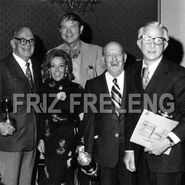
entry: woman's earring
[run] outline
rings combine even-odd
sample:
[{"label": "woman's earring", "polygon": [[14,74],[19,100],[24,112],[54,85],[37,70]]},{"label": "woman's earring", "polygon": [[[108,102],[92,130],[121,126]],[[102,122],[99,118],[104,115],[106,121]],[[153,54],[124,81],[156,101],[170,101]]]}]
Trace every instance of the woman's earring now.
[{"label": "woman's earring", "polygon": [[50,71],[49,73],[49,79],[51,79],[52,78],[51,73]]},{"label": "woman's earring", "polygon": [[66,69],[65,74],[65,78],[68,74],[68,69]]}]

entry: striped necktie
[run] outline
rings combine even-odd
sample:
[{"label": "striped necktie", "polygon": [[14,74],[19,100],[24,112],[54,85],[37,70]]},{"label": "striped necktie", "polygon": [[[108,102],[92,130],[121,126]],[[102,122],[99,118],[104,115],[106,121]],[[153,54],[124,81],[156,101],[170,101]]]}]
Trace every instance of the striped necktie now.
[{"label": "striped necktie", "polygon": [[30,63],[26,62],[26,69],[25,74],[28,80],[29,84],[32,89],[34,88],[34,85],[32,76],[30,68]]},{"label": "striped necktie", "polygon": [[148,84],[150,79],[149,78],[149,72],[150,74],[149,69],[148,67],[144,67],[143,69],[143,73],[142,78],[143,89],[145,89]]},{"label": "striped necktie", "polygon": [[119,115],[119,111],[121,108],[122,97],[121,94],[120,89],[117,83],[117,79],[115,77],[113,80],[113,84],[111,92],[111,99],[113,104],[115,108],[115,112],[117,115],[118,117]]}]

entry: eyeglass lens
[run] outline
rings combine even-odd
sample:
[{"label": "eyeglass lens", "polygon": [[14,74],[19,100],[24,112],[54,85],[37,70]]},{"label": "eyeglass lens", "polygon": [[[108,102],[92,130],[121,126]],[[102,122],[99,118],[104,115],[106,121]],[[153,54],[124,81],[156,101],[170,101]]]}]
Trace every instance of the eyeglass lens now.
[{"label": "eyeglass lens", "polygon": [[29,39],[29,40],[22,38],[17,38],[15,37],[16,40],[19,40],[21,45],[27,45],[25,44],[30,43],[28,44],[32,46],[35,45],[35,40],[33,39]]},{"label": "eyeglass lens", "polygon": [[161,37],[157,37],[153,38],[149,36],[145,35],[144,35],[140,38],[142,38],[144,42],[149,44],[153,42],[157,45],[159,45],[164,44],[162,43],[166,40],[165,39]]}]

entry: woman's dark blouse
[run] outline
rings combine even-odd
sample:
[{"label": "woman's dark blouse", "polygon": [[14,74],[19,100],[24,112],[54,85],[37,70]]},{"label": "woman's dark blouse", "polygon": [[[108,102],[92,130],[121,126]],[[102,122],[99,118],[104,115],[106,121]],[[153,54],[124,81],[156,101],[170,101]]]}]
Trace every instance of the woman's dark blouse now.
[{"label": "woman's dark blouse", "polygon": [[[67,118],[71,124],[78,124],[73,126],[78,127],[79,121],[79,115],[82,111],[83,105],[82,106],[83,90],[79,84],[74,83],[67,80],[62,80],[58,82],[54,81],[50,81],[46,82],[42,85],[42,92],[41,96],[42,104],[42,108],[43,112],[41,117],[41,121],[39,127],[39,134],[40,138],[44,138],[45,137],[46,125],[45,121],[47,120],[52,121],[53,117],[53,115],[56,115],[61,118]],[[64,99],[65,100],[58,100],[56,104],[54,101],[57,95],[57,93],[59,93],[62,92]],[[77,105],[73,105],[74,100]],[[56,110],[60,113],[58,113],[52,111],[57,111]]]}]

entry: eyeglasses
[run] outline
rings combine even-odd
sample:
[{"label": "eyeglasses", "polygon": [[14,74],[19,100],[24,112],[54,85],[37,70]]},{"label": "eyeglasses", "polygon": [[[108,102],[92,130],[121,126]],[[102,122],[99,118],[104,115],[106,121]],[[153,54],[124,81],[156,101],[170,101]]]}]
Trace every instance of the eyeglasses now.
[{"label": "eyeglasses", "polygon": [[153,42],[157,45],[160,45],[164,43],[165,40],[166,42],[166,39],[162,37],[157,37],[153,38],[149,36],[145,35],[143,35],[138,39],[141,39],[142,38],[144,43],[149,44]]},{"label": "eyeglasses", "polygon": [[20,44],[22,45],[26,45],[28,42],[30,46],[34,46],[35,44],[35,39],[30,39],[28,40],[24,38],[20,38],[14,37],[14,39],[19,40]]}]

